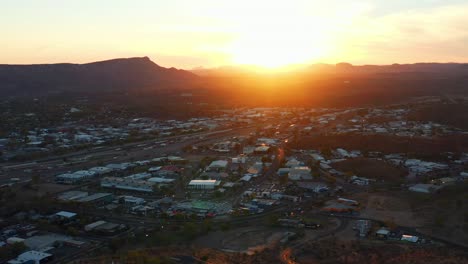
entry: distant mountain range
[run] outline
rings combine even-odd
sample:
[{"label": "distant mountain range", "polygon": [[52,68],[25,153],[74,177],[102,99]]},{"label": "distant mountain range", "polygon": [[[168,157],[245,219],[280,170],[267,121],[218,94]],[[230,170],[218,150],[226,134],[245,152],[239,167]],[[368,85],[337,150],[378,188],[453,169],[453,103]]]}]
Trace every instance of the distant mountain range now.
[{"label": "distant mountain range", "polygon": [[187,98],[178,96],[183,92],[196,94],[200,102],[234,102],[238,104],[249,103],[253,104],[274,105],[285,102],[307,104],[313,102],[329,102],[333,101],[350,102],[352,96],[361,100],[363,94],[374,94],[388,99],[390,92],[396,97],[437,94],[443,92],[468,93],[468,64],[450,63],[428,63],[354,66],[348,63],[330,64],[298,65],[281,71],[269,72],[257,67],[244,67],[230,66],[211,69],[198,68],[190,71],[161,67],[146,57],[109,60],[84,64],[76,64],[0,65],[0,96],[44,96],[57,94],[67,96],[72,94],[103,95],[106,99],[111,94],[123,97],[131,97],[137,100],[149,99],[148,94],[166,100],[171,96],[171,102],[186,104]]},{"label": "distant mountain range", "polygon": [[[419,74],[424,73],[450,75],[468,74],[468,63],[426,63],[404,64],[380,65],[351,65],[353,64],[342,62],[344,63],[332,64],[327,64],[321,63],[309,65],[292,65],[276,71],[281,74],[295,73],[310,74],[367,74],[391,74],[406,73]],[[190,71],[200,76],[232,76],[269,73],[260,67],[252,66],[223,66],[216,68],[207,68],[199,67],[193,69]]]},{"label": "distant mountain range", "polygon": [[153,62],[147,57],[133,58],[115,59],[84,64],[72,64],[68,63],[54,64],[18,65],[0,65],[0,94],[13,95],[36,93],[43,94],[66,91],[105,91],[133,89],[152,89],[176,87],[180,87],[199,78],[189,71],[180,70],[173,68],[165,68],[158,65]]}]

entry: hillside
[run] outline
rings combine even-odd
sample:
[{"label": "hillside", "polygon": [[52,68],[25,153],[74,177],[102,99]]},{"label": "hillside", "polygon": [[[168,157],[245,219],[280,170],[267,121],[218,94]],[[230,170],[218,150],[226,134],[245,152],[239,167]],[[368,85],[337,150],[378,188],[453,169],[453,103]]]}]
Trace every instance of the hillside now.
[{"label": "hillside", "polygon": [[142,57],[140,58],[116,59],[98,62],[83,64],[70,64],[66,63],[60,64],[16,65],[0,65],[0,95],[18,95],[41,94],[41,95],[66,91],[104,91],[123,90],[146,89],[153,89],[173,87],[181,87],[198,78],[195,74],[186,71],[173,68],[164,68],[151,61],[148,57]]}]

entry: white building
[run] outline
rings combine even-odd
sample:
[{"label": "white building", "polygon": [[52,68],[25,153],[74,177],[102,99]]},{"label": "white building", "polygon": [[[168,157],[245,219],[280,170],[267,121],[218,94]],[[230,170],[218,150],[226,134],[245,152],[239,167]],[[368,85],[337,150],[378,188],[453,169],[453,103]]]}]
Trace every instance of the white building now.
[{"label": "white building", "polygon": [[295,167],[291,169],[288,176],[290,180],[309,180],[313,179],[311,174],[311,170],[309,167],[305,166],[301,166],[299,167]]},{"label": "white building", "polygon": [[228,161],[224,160],[218,160],[211,162],[211,163],[207,168],[208,172],[210,170],[226,169],[227,165],[228,165]]},{"label": "white building", "polygon": [[188,185],[188,186],[190,189],[201,190],[212,190],[216,187],[220,185],[220,181],[214,180],[191,180]]},{"label": "white building", "polygon": [[45,263],[51,259],[53,255],[48,253],[37,251],[27,251],[17,256],[17,258],[9,261],[6,263],[11,264],[16,264],[31,263],[38,264]]},{"label": "white building", "polygon": [[409,188],[410,191],[418,192],[423,193],[432,193],[440,189],[440,186],[435,185],[431,184],[417,184],[410,187]]}]

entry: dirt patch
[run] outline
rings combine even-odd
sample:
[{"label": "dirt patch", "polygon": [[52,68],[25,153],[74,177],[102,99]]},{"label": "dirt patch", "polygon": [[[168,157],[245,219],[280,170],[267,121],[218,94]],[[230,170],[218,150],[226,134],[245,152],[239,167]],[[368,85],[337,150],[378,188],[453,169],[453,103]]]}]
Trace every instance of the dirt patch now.
[{"label": "dirt patch", "polygon": [[332,164],[335,169],[345,172],[351,172],[356,175],[362,177],[373,179],[383,180],[388,181],[399,181],[403,179],[408,173],[405,169],[396,167],[382,160],[375,159],[361,158],[356,158],[354,159],[350,159]]},{"label": "dirt patch", "polygon": [[232,230],[225,232],[220,231],[212,232],[205,236],[201,237],[194,241],[194,245],[201,247],[214,248],[228,252],[240,252],[250,254],[263,251],[264,249],[275,247],[281,239],[285,236],[285,232],[281,230],[257,227],[250,227],[248,228],[241,228]]},{"label": "dirt patch", "polygon": [[408,201],[399,197],[398,195],[389,195],[383,194],[379,195],[369,195],[368,201],[365,208],[363,208],[361,212],[361,216],[388,222],[392,222],[398,225],[410,227],[419,227],[424,225],[426,221],[413,211]]},{"label": "dirt patch", "polygon": [[297,143],[291,143],[290,147],[294,149],[321,149],[332,148],[330,149],[343,148],[349,150],[353,150],[357,149],[363,151],[379,151],[385,153],[421,153],[427,156],[433,155],[437,157],[443,152],[458,152],[468,151],[468,135],[457,135],[443,136],[431,138],[404,137],[389,135],[363,135],[348,133],[349,134],[331,135],[325,135],[305,136]]}]

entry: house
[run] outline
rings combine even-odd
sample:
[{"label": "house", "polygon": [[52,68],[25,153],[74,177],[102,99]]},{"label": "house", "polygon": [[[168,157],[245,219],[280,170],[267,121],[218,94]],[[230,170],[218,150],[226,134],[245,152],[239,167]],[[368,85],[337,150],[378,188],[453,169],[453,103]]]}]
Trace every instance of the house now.
[{"label": "house", "polygon": [[376,236],[381,239],[387,239],[390,233],[390,231],[388,229],[384,228],[380,228],[380,229],[376,231]]},{"label": "house", "polygon": [[60,211],[53,215],[55,216],[62,219],[70,220],[76,217],[77,215],[76,213],[64,211]]},{"label": "house", "polygon": [[246,175],[242,177],[242,179],[241,177],[239,181],[249,182],[251,180],[252,176]]},{"label": "house", "polygon": [[19,255],[14,259],[7,262],[9,264],[40,264],[45,263],[51,260],[53,256],[54,255],[44,252],[31,250],[23,253]]},{"label": "house", "polygon": [[353,176],[350,179],[350,183],[363,186],[365,185],[369,185],[370,181],[370,179],[365,178],[361,177]]},{"label": "house", "polygon": [[419,238],[417,236],[409,235],[404,234],[403,236],[402,234],[401,241],[404,241],[414,243],[418,242]]}]

